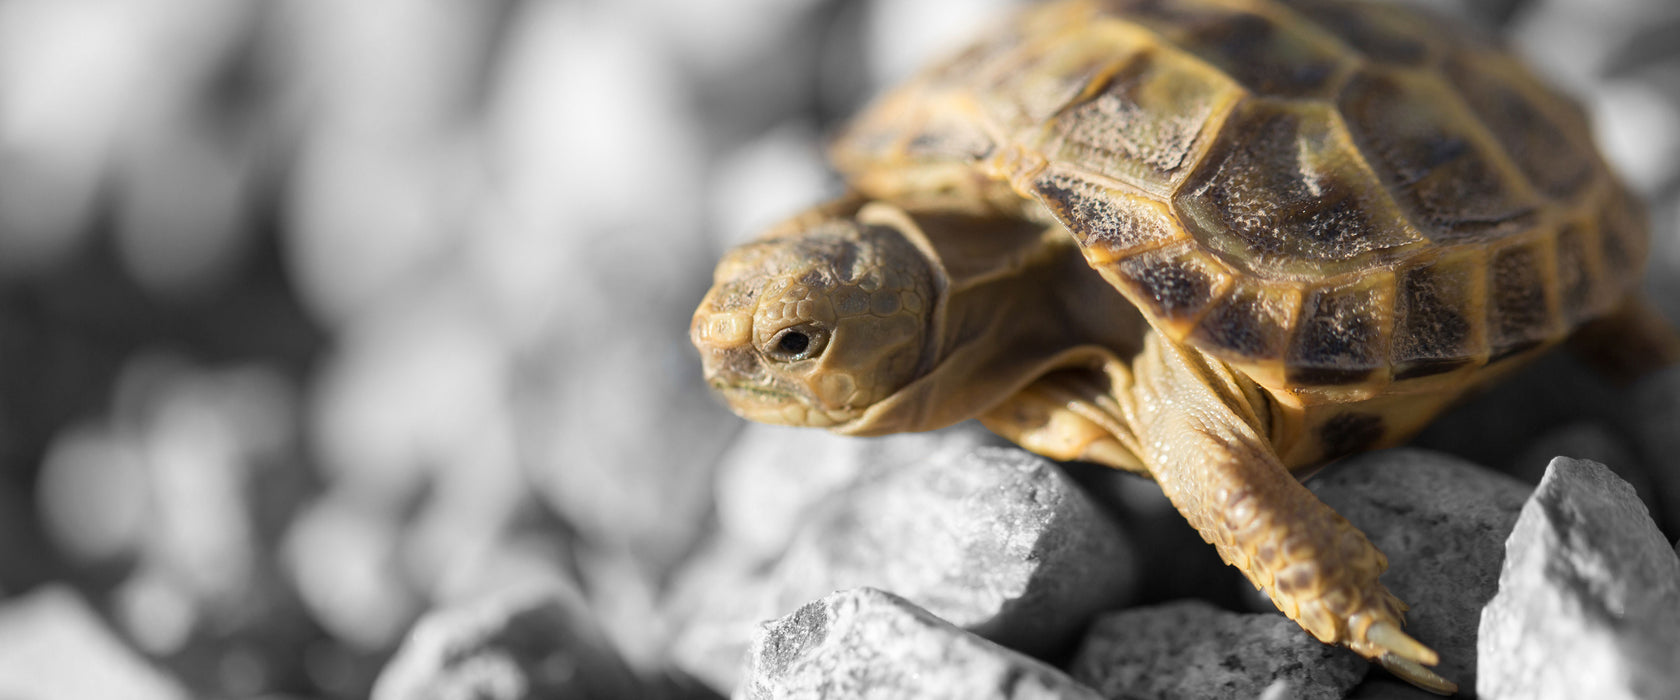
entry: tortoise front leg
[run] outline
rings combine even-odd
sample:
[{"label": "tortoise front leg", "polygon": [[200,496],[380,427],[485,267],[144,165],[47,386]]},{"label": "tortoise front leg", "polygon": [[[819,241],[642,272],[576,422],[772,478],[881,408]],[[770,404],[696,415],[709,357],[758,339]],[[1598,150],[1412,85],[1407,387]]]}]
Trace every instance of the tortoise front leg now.
[{"label": "tortoise front leg", "polygon": [[1321,641],[1339,644],[1380,663],[1401,678],[1432,692],[1453,693],[1457,686],[1424,667],[1438,663],[1437,654],[1401,631],[1405,606],[1378,579],[1387,566],[1386,558],[1361,532],[1311,493],[1284,467],[1269,442],[1261,437],[1266,414],[1259,390],[1216,361],[1151,334],[1129,369],[1115,359],[1104,370],[1068,369],[1050,373],[979,417],[988,428],[1035,452],[1060,460],[1080,459],[1147,474],[1156,480],[1181,514],[1284,613]]},{"label": "tortoise front leg", "polygon": [[1252,583],[1265,591],[1280,610],[1321,641],[1342,645],[1380,663],[1400,677],[1427,690],[1451,694],[1457,687],[1424,667],[1438,663],[1437,654],[1401,631],[1405,606],[1378,579],[1387,566],[1386,558],[1361,532],[1311,493],[1284,467],[1258,427],[1260,407],[1240,389],[1244,385],[1224,365],[1152,334],[1134,363],[1129,405],[1145,465],[1174,505],[1227,562],[1239,568]]}]

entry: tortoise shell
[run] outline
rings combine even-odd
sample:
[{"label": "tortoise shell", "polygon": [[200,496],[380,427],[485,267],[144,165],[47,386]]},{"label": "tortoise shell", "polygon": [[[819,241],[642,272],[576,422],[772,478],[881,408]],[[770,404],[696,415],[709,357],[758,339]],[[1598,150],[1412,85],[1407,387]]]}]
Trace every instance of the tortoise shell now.
[{"label": "tortoise shell", "polygon": [[885,96],[856,120],[834,145],[835,162],[863,194],[917,206],[1048,215],[1069,228],[1089,261],[1166,336],[1211,353],[1273,389],[1386,391],[1394,382],[1443,381],[1556,342],[1575,327],[1612,309],[1636,281],[1648,241],[1640,209],[1596,153],[1584,115],[1493,43],[1462,27],[1391,5],[1315,0],[1071,0],[1032,7],[992,35]]}]

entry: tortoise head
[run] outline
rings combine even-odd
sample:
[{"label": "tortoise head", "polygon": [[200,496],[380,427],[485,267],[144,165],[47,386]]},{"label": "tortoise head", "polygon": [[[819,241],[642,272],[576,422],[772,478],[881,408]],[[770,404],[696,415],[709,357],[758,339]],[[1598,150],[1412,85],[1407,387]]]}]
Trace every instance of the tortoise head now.
[{"label": "tortoise head", "polygon": [[893,226],[861,223],[845,212],[820,211],[729,252],[717,266],[713,285],[692,318],[691,338],[701,355],[706,380],[740,416],[760,422],[833,428],[858,418],[871,406],[913,381],[923,369],[940,286],[928,257]]}]

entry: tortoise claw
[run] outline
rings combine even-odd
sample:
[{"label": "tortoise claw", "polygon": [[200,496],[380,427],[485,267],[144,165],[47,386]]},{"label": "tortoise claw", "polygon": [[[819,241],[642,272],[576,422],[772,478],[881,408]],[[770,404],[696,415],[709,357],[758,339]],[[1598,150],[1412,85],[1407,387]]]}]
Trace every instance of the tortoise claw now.
[{"label": "tortoise claw", "polygon": [[1394,624],[1385,621],[1372,624],[1365,633],[1367,641],[1386,652],[1382,655],[1386,666],[1388,657],[1394,657],[1425,666],[1433,666],[1439,663],[1439,658],[1436,652],[1405,633]]},{"label": "tortoise claw", "polygon": [[1376,661],[1395,676],[1427,691],[1442,695],[1450,695],[1457,692],[1458,686],[1426,667],[1438,664],[1439,654],[1404,632],[1394,622],[1385,620],[1371,624],[1365,631],[1363,644],[1359,645]]},{"label": "tortoise claw", "polygon": [[1394,653],[1385,653],[1378,660],[1384,668],[1397,677],[1427,691],[1441,695],[1451,695],[1457,692],[1459,686],[1430,670],[1416,661],[1399,656]]}]

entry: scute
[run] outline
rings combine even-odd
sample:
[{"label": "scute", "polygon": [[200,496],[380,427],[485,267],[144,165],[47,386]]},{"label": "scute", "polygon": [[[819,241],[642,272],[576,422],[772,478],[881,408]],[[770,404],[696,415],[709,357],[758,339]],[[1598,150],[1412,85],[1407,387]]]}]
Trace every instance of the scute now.
[{"label": "scute", "polygon": [[1534,87],[1524,71],[1507,57],[1459,51],[1450,56],[1443,66],[1443,72],[1452,82],[1481,122],[1495,136],[1523,173],[1542,192],[1552,198],[1567,198],[1579,194],[1585,185],[1593,181],[1597,159],[1590,146],[1580,140],[1587,131],[1579,116],[1553,96],[1544,95]]},{"label": "scute", "polygon": [[1126,26],[1116,23],[1102,23],[1085,31],[1055,36],[1055,40],[1033,42],[1022,45],[1011,62],[993,74],[984,88],[976,92],[987,113],[1006,130],[1017,130],[1044,123],[1098,85],[1123,62],[1148,44],[1148,38],[1139,34],[1125,32]]},{"label": "scute", "polygon": [[1230,274],[1191,243],[1187,242],[1164,248],[1146,251],[1118,261],[1100,270],[1128,294],[1128,298],[1154,318],[1173,326],[1182,327],[1196,320],[1230,285]]},{"label": "scute", "polygon": [[1348,52],[1298,22],[1283,21],[1258,11],[1214,2],[1124,2],[1117,10],[1126,12],[1128,17],[1168,39],[1172,44],[1203,59],[1255,94],[1282,97],[1321,96],[1332,90],[1339,75],[1350,62]]},{"label": "scute", "polygon": [[1409,12],[1375,2],[1351,3],[1334,0],[1279,0],[1281,4],[1340,39],[1342,43],[1376,63],[1400,66],[1417,66],[1429,61],[1433,52],[1428,37],[1441,31],[1441,23],[1429,23]]},{"label": "scute", "polygon": [[1550,307],[1548,286],[1550,263],[1546,247],[1537,243],[1510,246],[1498,251],[1491,257],[1489,269],[1489,330],[1491,350],[1490,361],[1496,361],[1535,347],[1558,335],[1551,325],[1555,315]]},{"label": "scute", "polygon": [[1299,291],[1289,286],[1261,284],[1261,280],[1253,277],[1239,277],[1232,290],[1221,299],[1203,316],[1190,336],[1191,342],[1227,357],[1239,358],[1249,364],[1262,364],[1281,356],[1288,344],[1301,303]]},{"label": "scute", "polygon": [[1598,225],[1606,267],[1611,270],[1633,271],[1639,269],[1647,255],[1648,241],[1648,225],[1644,208],[1625,189],[1618,187],[1609,187],[1598,209]]},{"label": "scute", "polygon": [[1103,88],[1081,104],[1069,108],[1056,121],[1057,136],[1051,160],[1070,163],[1088,171],[1119,180],[1144,191],[1162,193],[1178,184],[1188,173],[1209,140],[1216,122],[1243,94],[1226,76],[1177,52],[1154,48],[1136,53],[1108,79]]},{"label": "scute", "polygon": [[1130,255],[1139,250],[1158,246],[1187,237],[1178,222],[1162,204],[1066,167],[1052,166],[1035,179],[1033,189],[1039,198],[1059,220],[1072,223],[1068,228],[1080,243],[1093,266],[1100,266]]},{"label": "scute", "polygon": [[1343,385],[1366,381],[1387,365],[1387,351],[1382,345],[1392,306],[1390,298],[1394,286],[1392,274],[1373,274],[1347,284],[1314,290],[1306,296],[1297,329],[1286,356],[1289,381],[1301,385]]},{"label": "scute", "polygon": [[1519,175],[1504,166],[1503,158],[1453,93],[1436,80],[1414,75],[1363,71],[1352,80],[1341,98],[1341,109],[1360,149],[1411,219],[1432,240],[1442,243],[1489,240],[1533,227],[1535,214],[1540,205]]},{"label": "scute", "polygon": [[1274,276],[1280,273],[1313,277],[1334,276],[1374,252],[1424,244],[1424,240],[1406,225],[1342,132],[1332,111],[1322,104],[1248,100],[1227,119],[1220,138],[1196,174],[1174,201],[1195,225],[1192,230],[1202,242],[1249,271]]},{"label": "scute", "polygon": [[1471,311],[1481,307],[1480,291],[1483,287],[1482,270],[1486,263],[1479,254],[1460,254],[1404,269],[1397,276],[1394,337],[1391,358],[1395,380],[1424,377],[1451,371],[1470,364],[1485,346],[1481,335],[1482,325]]},{"label": "scute", "polygon": [[949,110],[930,110],[917,116],[924,120],[925,128],[918,130],[914,138],[903,145],[905,155],[911,159],[970,161],[986,157],[997,146],[992,138],[984,132],[975,128],[971,120],[965,119]]},{"label": "scute", "polygon": [[1598,313],[1604,304],[1601,300],[1605,275],[1599,269],[1600,261],[1593,248],[1597,240],[1589,226],[1578,222],[1568,222],[1556,235],[1555,248],[1556,270],[1561,312],[1566,323],[1575,325],[1589,320]]}]

